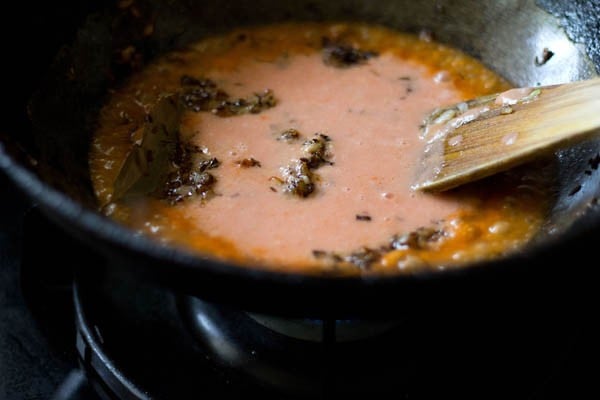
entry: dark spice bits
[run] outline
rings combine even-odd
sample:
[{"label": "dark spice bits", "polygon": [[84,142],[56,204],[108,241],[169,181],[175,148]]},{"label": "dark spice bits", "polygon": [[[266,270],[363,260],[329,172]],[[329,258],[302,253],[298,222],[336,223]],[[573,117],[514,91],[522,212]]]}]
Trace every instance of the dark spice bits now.
[{"label": "dark spice bits", "polygon": [[183,172],[178,170],[170,175],[165,190],[165,199],[172,205],[176,204],[190,197],[197,195],[205,199],[209,197],[212,193],[212,186],[217,182],[213,175],[207,172],[187,171]]},{"label": "dark spice bits", "polygon": [[255,93],[247,98],[233,99],[223,90],[218,87],[215,82],[209,79],[199,79],[185,75],[180,80],[182,88],[180,96],[182,103],[189,109],[195,112],[207,111],[222,117],[247,114],[256,114],[275,106],[277,101],[273,93],[269,88],[260,93]]},{"label": "dark spice bits", "polygon": [[301,135],[299,131],[295,129],[291,128],[280,133],[280,134],[277,138],[277,140],[283,141],[290,142],[294,141],[300,138]]},{"label": "dark spice bits", "polygon": [[[421,227],[416,230],[406,234],[393,236],[386,245],[376,249],[364,247],[347,255],[342,255],[335,253],[322,250],[313,250],[313,255],[316,259],[327,260],[331,262],[354,265],[362,269],[367,270],[375,263],[381,260],[387,254],[393,251],[406,249],[419,250],[423,250],[430,249],[434,244],[447,235],[443,230],[430,227]],[[360,215],[356,215],[358,221]]]},{"label": "dark spice bits", "polygon": [[371,51],[367,51],[356,48],[350,45],[336,42],[326,37],[322,38],[323,52],[323,62],[327,65],[339,68],[345,68],[365,63],[368,60],[379,55],[378,53]]},{"label": "dark spice bits", "polygon": [[304,142],[302,146],[302,151],[306,154],[309,166],[309,167],[314,169],[317,168],[323,164],[332,165],[334,164],[327,159],[331,157],[330,156],[327,145],[332,139],[328,136],[317,132],[313,138]]},{"label": "dark spice bits", "polygon": [[212,169],[217,168],[220,164],[220,162],[215,157],[203,160],[201,160],[195,159],[198,163],[196,167],[199,171],[204,171],[208,169]]},{"label": "dark spice bits", "polygon": [[315,185],[314,183],[315,177],[311,171],[307,159],[300,159],[298,160],[294,160],[287,166],[282,169],[282,172],[284,184],[284,191],[301,197],[306,197],[314,191]]},{"label": "dark spice bits", "polygon": [[343,263],[344,259],[340,255],[322,250],[314,250],[313,249],[312,254],[314,258],[322,260],[326,260],[335,264]]},{"label": "dark spice bits", "polygon": [[409,233],[392,237],[390,244],[391,250],[408,249],[418,249],[416,250],[426,249],[430,244],[438,241],[444,236],[444,232],[441,230],[428,227],[422,227]]},{"label": "dark spice bits", "polygon": [[220,103],[210,111],[215,114],[222,117],[247,114],[256,114],[275,106],[277,102],[272,91],[267,89],[260,93],[256,93],[245,99],[227,100]]},{"label": "dark spice bits", "polygon": [[173,205],[193,196],[201,196],[204,200],[214,193],[212,189],[217,179],[207,171],[218,167],[221,163],[215,158],[210,156],[208,152],[196,146],[192,146],[188,144],[178,146],[173,164],[174,170],[169,174],[162,197]]},{"label": "dark spice bits", "polygon": [[356,220],[359,221],[371,221],[372,219],[372,217],[368,215],[364,214],[357,214],[356,216]]},{"label": "dark spice bits", "polygon": [[399,98],[403,100],[404,100],[414,91],[413,87],[413,83],[411,78],[407,76],[402,76],[397,79],[405,84],[405,90],[404,94]]},{"label": "dark spice bits", "polygon": [[182,76],[180,82],[182,87],[182,91],[180,97],[185,106],[195,112],[206,111],[210,111],[224,102],[228,100],[229,96],[227,93],[217,87],[216,83],[209,79],[198,79],[188,76]]},{"label": "dark spice bits", "polygon": [[334,165],[329,159],[331,155],[329,151],[329,143],[332,139],[328,136],[317,132],[314,137],[304,142],[301,149],[304,156],[292,161],[289,165],[281,169],[283,179],[279,179],[283,182],[284,188],[284,192],[296,195],[300,197],[306,197],[315,191],[315,182],[319,177],[312,171],[323,165]]},{"label": "dark spice bits", "polygon": [[326,251],[322,250],[313,250],[312,253],[315,258],[322,258],[326,257],[328,253]]},{"label": "dark spice bits", "polygon": [[380,260],[382,256],[382,252],[377,250],[372,249],[365,247],[356,252],[354,252],[347,256],[343,258],[343,260],[360,268],[366,270],[370,268],[372,264]]},{"label": "dark spice bits", "polygon": [[246,158],[235,162],[237,165],[242,168],[261,167],[261,163],[257,160],[253,158]]}]

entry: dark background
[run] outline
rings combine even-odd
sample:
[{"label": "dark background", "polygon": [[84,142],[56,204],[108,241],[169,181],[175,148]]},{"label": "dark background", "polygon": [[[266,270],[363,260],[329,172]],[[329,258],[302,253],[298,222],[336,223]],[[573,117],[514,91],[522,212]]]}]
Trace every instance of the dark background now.
[{"label": "dark background", "polygon": [[[72,308],[64,292],[53,298],[36,299],[38,307],[44,307],[45,318],[34,314],[31,302],[32,298],[25,298],[22,285],[20,265],[23,237],[22,225],[25,214],[31,207],[30,203],[13,189],[8,181],[0,173],[0,400],[49,399],[51,394],[75,364],[74,352],[75,324],[71,322]],[[48,269],[55,267],[41,255],[45,249],[40,245],[40,262],[45,264]],[[57,304],[57,308],[51,310],[51,304]],[[61,345],[54,339],[61,338]]]}]

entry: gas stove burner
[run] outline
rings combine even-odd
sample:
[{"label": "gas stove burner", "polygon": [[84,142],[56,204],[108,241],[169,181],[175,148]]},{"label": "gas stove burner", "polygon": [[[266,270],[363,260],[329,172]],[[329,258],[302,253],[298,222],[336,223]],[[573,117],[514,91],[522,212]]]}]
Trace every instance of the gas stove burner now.
[{"label": "gas stove burner", "polygon": [[414,313],[399,321],[316,320],[308,318],[288,319],[272,315],[258,314],[173,293],[160,287],[124,276],[117,280],[90,273],[77,277],[74,295],[77,327],[77,347],[81,366],[103,400],[189,399],[208,394],[225,399],[254,395],[266,399],[288,399],[325,398],[350,395],[374,395],[419,399],[447,397],[501,399],[526,399],[552,377],[575,332],[554,313],[531,313],[526,304],[518,315],[494,309],[482,314],[478,309],[424,314]]},{"label": "gas stove burner", "polygon": [[262,314],[250,313],[212,304],[193,297],[185,297],[180,303],[182,314],[200,342],[210,350],[216,360],[224,367],[241,371],[254,379],[258,385],[269,387],[288,395],[297,394],[311,397],[330,394],[375,393],[394,393],[398,395],[405,393],[409,358],[403,348],[396,343],[402,339],[401,322],[296,318],[286,318]]},{"label": "gas stove burner", "polygon": [[226,399],[236,399],[252,393],[265,400],[282,399],[278,394],[258,386],[245,375],[234,370],[226,369],[213,360],[210,351],[198,342],[183,322],[175,297],[170,291],[143,282],[130,280],[125,277],[117,282],[104,282],[99,275],[85,275],[76,277],[73,293],[77,336],[76,344],[80,367],[85,373],[91,385],[102,400],[175,400],[195,399],[206,395]]},{"label": "gas stove burner", "polygon": [[[87,320],[82,309],[82,305],[80,301],[76,301],[75,305],[76,325],[77,329],[76,338],[76,346],[80,359],[80,363],[88,376],[89,381],[98,395],[104,400],[128,399],[143,400],[151,400],[150,395],[142,390],[119,369],[105,352],[103,349],[103,340],[102,335],[97,325],[90,324]],[[75,299],[79,300],[77,285],[74,289],[75,295]]]},{"label": "gas stove burner", "polygon": [[[193,297],[174,298],[169,292],[142,287],[136,288],[133,304],[123,303],[124,298],[106,298],[85,280],[75,285],[75,307],[79,361],[102,400],[131,399],[171,399],[175,389],[185,399],[184,393],[191,393],[210,381],[210,392],[221,393],[222,398],[235,397],[239,394],[255,393],[264,399],[299,398],[312,398],[344,393],[404,393],[405,360],[398,346],[390,346],[388,334],[398,327],[396,323],[384,322],[345,321],[291,320],[287,328],[283,318],[248,313],[205,302]],[[129,295],[117,286],[109,294]],[[314,331],[321,329],[322,340],[314,340]],[[358,330],[354,337],[349,333],[354,325]],[[272,327],[288,333],[276,332]],[[335,333],[339,327],[343,335]],[[168,324],[171,331],[164,330]],[[181,317],[182,326],[177,323]]]},{"label": "gas stove burner", "polygon": [[258,323],[284,336],[314,342],[348,342],[371,338],[382,334],[397,326],[402,322],[396,321],[370,321],[349,319],[339,320],[330,320],[303,318],[286,318],[257,313],[248,313],[246,314]]}]

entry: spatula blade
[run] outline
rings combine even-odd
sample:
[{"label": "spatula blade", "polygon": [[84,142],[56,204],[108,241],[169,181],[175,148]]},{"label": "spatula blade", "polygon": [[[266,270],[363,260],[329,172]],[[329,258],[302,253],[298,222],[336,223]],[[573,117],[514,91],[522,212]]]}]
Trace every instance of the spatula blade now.
[{"label": "spatula blade", "polygon": [[416,179],[411,187],[416,190],[443,191],[489,176],[527,162],[600,133],[600,78],[585,81],[535,88],[521,89],[526,95],[512,104],[506,104],[506,98],[501,95],[489,97],[486,104],[478,109],[465,111],[464,103],[447,109],[463,110],[463,114],[437,124],[433,133],[429,138],[424,152],[417,167]]}]

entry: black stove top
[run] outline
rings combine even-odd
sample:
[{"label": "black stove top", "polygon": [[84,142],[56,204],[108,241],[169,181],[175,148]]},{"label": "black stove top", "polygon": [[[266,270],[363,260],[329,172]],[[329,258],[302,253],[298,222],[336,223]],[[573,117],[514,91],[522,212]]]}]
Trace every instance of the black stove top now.
[{"label": "black stove top", "polygon": [[24,292],[21,266],[23,242],[23,223],[25,215],[32,207],[31,203],[17,193],[1,173],[0,176],[0,317],[0,386],[0,398],[8,400],[35,399],[49,399],[76,363],[75,353],[73,344],[75,339],[72,315],[72,304],[67,291],[58,290],[52,294],[38,294],[48,297],[44,299],[28,296],[34,292],[33,287]]},{"label": "black stove top", "polygon": [[[287,320],[235,310],[175,294],[150,284],[129,279],[126,272],[117,284],[86,274],[80,276],[72,271],[96,268],[97,257],[54,228],[0,174],[0,400],[50,399],[55,400],[94,399],[187,399],[209,394],[231,399],[257,393],[262,399],[301,398],[331,398],[341,394],[394,394],[394,398],[438,398],[442,397],[534,399],[595,398],[600,392],[597,382],[598,334],[593,314],[577,312],[554,316],[551,309],[521,316],[515,326],[513,316],[495,315],[433,316],[419,320],[380,321],[376,322],[352,321]],[[502,318],[512,318],[512,324],[505,324]]]}]

